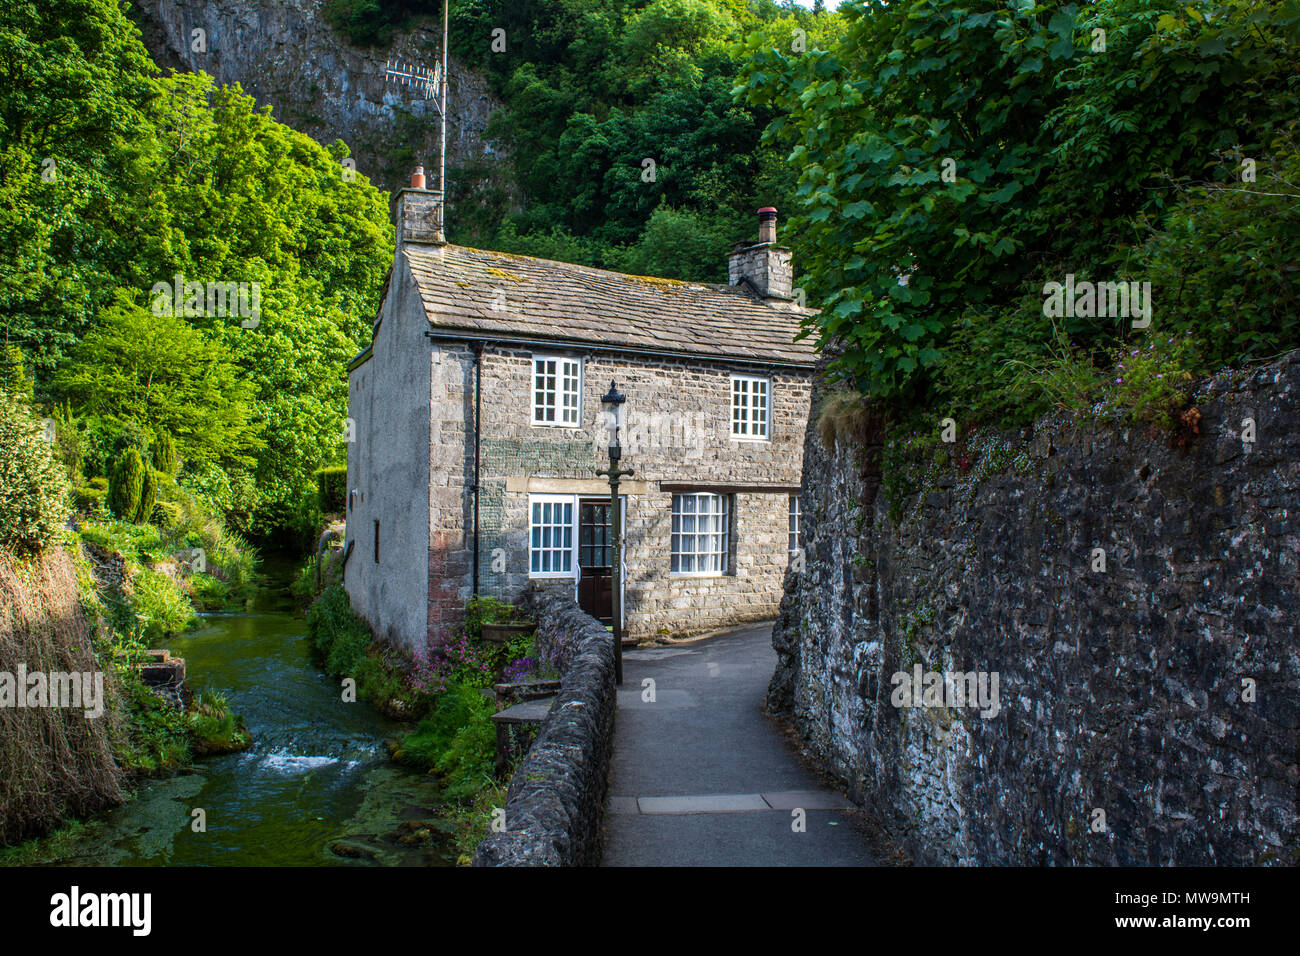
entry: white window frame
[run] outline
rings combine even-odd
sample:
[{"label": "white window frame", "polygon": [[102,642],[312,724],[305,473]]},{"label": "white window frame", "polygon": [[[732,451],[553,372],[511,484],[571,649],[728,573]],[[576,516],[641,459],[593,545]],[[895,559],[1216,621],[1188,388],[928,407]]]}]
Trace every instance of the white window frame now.
[{"label": "white window frame", "polygon": [[[530,389],[532,412],[532,424],[536,426],[575,428],[581,427],[584,363],[582,359],[568,356],[533,354],[530,363]],[[556,385],[553,405],[538,404],[538,364],[554,361]],[[576,366],[576,391],[570,392],[564,388],[566,365]],[[553,410],[556,420],[546,420],[545,412],[549,409]],[[566,406],[565,399],[572,394],[575,402],[571,407]],[[572,420],[565,420],[565,412],[571,412]]]},{"label": "white window frame", "polygon": [[[772,382],[769,377],[732,374],[730,378],[730,396],[729,407],[731,440],[739,441],[770,441],[772,412]],[[761,418],[754,416],[753,397],[755,393],[753,385],[761,382],[763,386],[764,407]],[[746,417],[742,420],[746,430],[742,433],[737,431],[742,422],[737,417],[738,406],[737,399],[742,393],[746,398]],[[745,383],[745,392],[739,392],[737,386],[741,383]],[[754,429],[761,425],[762,434],[755,434]]]},{"label": "white window frame", "polygon": [[[802,549],[802,518],[801,503],[799,495],[789,495],[788,508],[788,517],[787,538],[788,552],[791,559]],[[793,547],[790,546],[792,537],[793,539]]]},{"label": "white window frame", "polygon": [[[577,495],[530,494],[528,498],[528,536],[527,559],[530,579],[577,579],[578,562],[576,520],[577,514]],[[534,506],[569,505],[568,523],[564,524],[553,522],[545,525],[535,524],[534,519]],[[568,547],[534,547],[534,530],[543,528],[564,529],[569,538]],[[569,561],[569,570],[534,570],[533,555],[542,551],[557,555],[567,554]]]},{"label": "white window frame", "polygon": [[[729,574],[733,515],[731,495],[708,492],[683,492],[673,494],[670,509],[670,575],[677,577],[715,577]],[[700,498],[715,499],[720,502],[720,510],[703,513],[707,517],[720,517],[720,531],[700,531],[698,522],[689,534],[696,539],[696,547],[689,552],[680,551],[680,537],[688,532],[681,531],[687,517],[698,519],[702,513],[698,510],[698,503]],[[702,535],[713,536],[721,534],[721,549],[698,550],[698,538]],[[699,570],[698,565],[701,558],[717,559],[718,567]],[[696,570],[679,570],[688,555],[695,559]],[[688,513],[682,506],[687,498],[696,499],[696,509]]]}]

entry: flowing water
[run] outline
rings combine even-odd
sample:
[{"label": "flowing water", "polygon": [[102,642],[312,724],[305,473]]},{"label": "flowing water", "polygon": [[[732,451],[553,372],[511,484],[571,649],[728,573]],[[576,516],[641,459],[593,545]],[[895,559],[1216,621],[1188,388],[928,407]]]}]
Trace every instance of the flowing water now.
[{"label": "flowing water", "polygon": [[[83,865],[448,865],[452,862],[440,848],[399,843],[394,832],[405,821],[432,819],[440,798],[432,777],[392,765],[382,741],[404,729],[373,712],[365,703],[343,703],[339,681],[322,673],[310,660],[305,625],[283,589],[289,567],[268,558],[266,570],[274,585],[263,592],[249,613],[204,615],[200,628],[168,640],[167,648],[186,661],[187,680],[197,691],[220,691],[246,723],[254,742],[247,752],[198,760],[196,772],[139,784],[135,799],[93,820],[69,856],[55,862]],[[196,808],[206,814],[206,832],[193,832]]]}]

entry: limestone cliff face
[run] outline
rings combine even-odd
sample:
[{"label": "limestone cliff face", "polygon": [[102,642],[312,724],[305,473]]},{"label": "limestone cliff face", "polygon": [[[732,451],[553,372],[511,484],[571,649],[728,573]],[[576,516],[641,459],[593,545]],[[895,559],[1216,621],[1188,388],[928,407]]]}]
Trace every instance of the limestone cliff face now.
[{"label": "limestone cliff face", "polygon": [[[136,0],[135,16],[155,62],[165,68],[208,73],[222,84],[238,83],[262,105],[270,104],[279,120],[325,144],[341,138],[350,146],[358,171],[386,190],[407,184],[413,165],[425,165],[431,187],[436,187],[438,116],[434,103],[412,89],[385,79],[385,65],[390,57],[432,68],[441,50],[441,22],[436,18],[423,18],[395,36],[391,47],[367,49],[352,46],[322,18],[323,0]],[[448,91],[448,166],[479,179],[500,159],[500,150],[484,136],[488,120],[497,104],[485,80],[452,58]],[[205,30],[206,52],[194,50],[195,29]]]},{"label": "limestone cliff face", "polygon": [[[971,465],[963,474],[935,467],[907,493],[882,488],[877,427],[824,448],[813,420],[804,453],[804,572],[790,574],[774,641],[780,662],[769,692],[769,705],[792,716],[809,751],[923,861],[966,864],[1287,864],[1300,860],[1300,603],[1300,355],[1298,351],[1267,367],[1219,376],[1197,396],[1201,432],[1188,449],[1118,422],[1056,414],[1022,433],[978,435],[967,443]],[[918,694],[899,692],[919,669],[923,675],[982,675],[999,678],[997,707],[972,706],[936,682]],[[1246,419],[1256,423],[1256,441],[1241,440]]]}]

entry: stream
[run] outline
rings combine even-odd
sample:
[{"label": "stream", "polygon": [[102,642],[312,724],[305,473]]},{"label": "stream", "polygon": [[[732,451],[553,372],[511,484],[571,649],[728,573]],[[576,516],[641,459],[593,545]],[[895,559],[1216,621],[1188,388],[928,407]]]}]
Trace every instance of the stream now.
[{"label": "stream", "polygon": [[[134,799],[95,818],[68,854],[49,862],[76,865],[142,866],[161,865],[282,866],[453,865],[448,851],[439,845],[405,845],[394,834],[404,822],[433,819],[440,799],[435,779],[390,763],[383,741],[404,729],[374,712],[365,702],[343,703],[339,681],[322,673],[310,660],[305,622],[285,589],[294,569],[288,562],[268,555],[262,570],[269,582],[249,612],[203,615],[199,628],[167,640],[166,647],[186,661],[186,679],[196,691],[219,691],[244,719],[254,741],[246,752],[197,760],[196,772],[138,783]],[[193,809],[206,811],[206,832],[192,831]]]}]

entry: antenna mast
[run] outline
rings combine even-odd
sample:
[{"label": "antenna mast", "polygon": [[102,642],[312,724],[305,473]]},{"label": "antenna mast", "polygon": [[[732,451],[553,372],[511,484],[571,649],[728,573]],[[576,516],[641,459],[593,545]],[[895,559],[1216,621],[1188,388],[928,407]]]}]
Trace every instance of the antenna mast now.
[{"label": "antenna mast", "polygon": [[397,81],[399,85],[412,87],[427,100],[432,99],[440,118],[438,157],[438,189],[442,192],[443,202],[447,201],[446,166],[446,143],[449,36],[449,0],[443,0],[443,26],[441,62],[435,63],[433,71],[419,65],[408,65],[399,60],[390,59],[386,64],[385,78]]},{"label": "antenna mast", "polygon": [[440,119],[439,172],[438,184],[442,194],[443,203],[447,202],[448,196],[446,184],[446,141],[447,107],[446,97],[447,89],[447,78],[449,70],[448,51],[449,16],[449,0],[443,0],[443,25],[440,97],[441,102],[439,107]]}]

